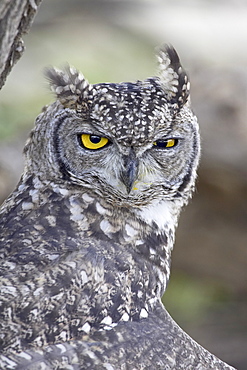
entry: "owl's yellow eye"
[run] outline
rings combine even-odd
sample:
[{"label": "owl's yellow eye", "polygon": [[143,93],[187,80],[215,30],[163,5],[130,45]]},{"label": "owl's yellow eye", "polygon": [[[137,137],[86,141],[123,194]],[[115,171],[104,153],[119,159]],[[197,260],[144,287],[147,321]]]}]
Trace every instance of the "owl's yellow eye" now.
[{"label": "owl's yellow eye", "polygon": [[82,134],[81,136],[80,134],[80,139],[83,146],[87,149],[95,150],[100,149],[106,146],[109,142],[108,138],[99,136],[97,135],[86,134]]},{"label": "owl's yellow eye", "polygon": [[153,143],[154,147],[161,148],[171,148],[177,145],[178,141],[178,139],[168,139],[166,140],[158,140]]}]

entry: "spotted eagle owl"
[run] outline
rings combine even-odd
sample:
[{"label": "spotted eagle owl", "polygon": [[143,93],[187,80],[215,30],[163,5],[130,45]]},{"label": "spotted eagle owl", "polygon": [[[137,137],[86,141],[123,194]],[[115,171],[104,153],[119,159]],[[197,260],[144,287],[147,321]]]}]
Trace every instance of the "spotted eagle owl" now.
[{"label": "spotted eagle owl", "polygon": [[68,67],[63,71],[49,68],[47,75],[58,101],[44,108],[38,118],[24,150],[25,158],[24,172],[16,189],[1,207],[1,236],[0,367],[4,369],[123,369],[227,369],[231,368],[201,347],[179,328],[162,305],[161,300],[169,278],[171,253],[174,242],[174,234],[180,210],[188,201],[193,191],[200,152],[200,141],[197,120],[190,107],[188,78],[180,63],[177,53],[170,45],[158,50],[159,76],[132,83],[103,83],[92,85],[75,69]]}]

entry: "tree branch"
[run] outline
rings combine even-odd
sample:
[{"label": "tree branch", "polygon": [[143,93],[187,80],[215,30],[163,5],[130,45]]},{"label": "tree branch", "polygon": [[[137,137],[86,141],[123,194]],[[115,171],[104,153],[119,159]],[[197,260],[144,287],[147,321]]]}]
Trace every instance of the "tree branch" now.
[{"label": "tree branch", "polygon": [[8,74],[9,74],[13,66],[21,57],[25,49],[22,37],[24,34],[28,33],[34,17],[42,0],[1,0],[0,3],[0,90],[5,82]]}]

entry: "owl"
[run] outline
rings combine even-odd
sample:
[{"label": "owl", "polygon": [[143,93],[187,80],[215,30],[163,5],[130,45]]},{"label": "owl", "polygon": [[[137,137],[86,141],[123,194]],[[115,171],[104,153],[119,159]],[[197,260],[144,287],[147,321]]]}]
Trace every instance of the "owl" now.
[{"label": "owl", "polygon": [[157,77],[135,82],[90,84],[77,70],[67,66],[63,72],[52,67],[46,73],[57,99],[54,103],[44,108],[37,120],[24,149],[25,167],[20,182],[1,208],[0,289],[0,368],[5,369],[105,369],[109,370],[146,369],[232,369],[193,341],[171,318],[161,302],[169,277],[174,235],[181,209],[187,203],[193,192],[200,153],[200,140],[197,120],[190,106],[188,77],[173,46],[163,46],[158,53],[159,71]]}]

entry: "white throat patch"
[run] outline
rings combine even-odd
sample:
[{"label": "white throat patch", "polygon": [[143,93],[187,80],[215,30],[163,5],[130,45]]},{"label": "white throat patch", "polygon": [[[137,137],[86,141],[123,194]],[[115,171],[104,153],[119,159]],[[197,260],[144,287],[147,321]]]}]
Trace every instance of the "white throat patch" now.
[{"label": "white throat patch", "polygon": [[157,202],[154,202],[150,205],[142,207],[137,213],[140,218],[144,220],[147,224],[152,225],[153,221],[157,226],[161,230],[167,229],[167,226],[171,227],[175,227],[176,223],[176,218],[174,214],[172,204],[166,201],[161,201]]}]

